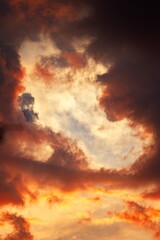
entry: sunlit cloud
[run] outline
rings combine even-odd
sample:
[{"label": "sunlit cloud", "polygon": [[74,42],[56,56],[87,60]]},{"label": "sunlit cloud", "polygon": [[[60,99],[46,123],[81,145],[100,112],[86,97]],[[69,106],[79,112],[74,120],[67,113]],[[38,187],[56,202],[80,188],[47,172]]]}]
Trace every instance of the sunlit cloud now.
[{"label": "sunlit cloud", "polygon": [[160,180],[159,170],[160,144],[159,136],[160,120],[158,109],[160,100],[159,69],[159,16],[158,7],[153,4],[117,3],[103,1],[65,0],[58,1],[42,0],[33,1],[21,0],[1,0],[0,5],[0,144],[0,236],[1,240],[63,240],[74,239],[80,240],[111,239],[135,239],[148,240],[160,238],[159,218]]},{"label": "sunlit cloud", "polygon": [[[33,62],[33,67],[26,77],[26,90],[32,93],[36,100],[35,103],[35,110],[39,113],[40,123],[51,127],[55,131],[60,131],[65,132],[66,135],[77,140],[79,145],[83,150],[92,160],[92,166],[96,167],[107,166],[120,168],[131,164],[143,151],[144,146],[149,144],[152,138],[149,136],[142,142],[140,138],[136,137],[136,132],[129,127],[127,121],[125,120],[118,123],[111,123],[107,120],[103,111],[99,107],[98,99],[103,89],[96,80],[97,75],[105,73],[108,69],[103,64],[97,64],[92,58],[87,58],[85,65],[81,68],[74,69],[74,65],[70,64],[63,69],[61,66],[57,66],[54,59],[56,48],[52,52],[50,49],[50,60],[45,57],[41,64],[41,52],[36,53]],[[22,48],[21,53],[24,64],[27,64],[27,57]],[[38,59],[44,72],[37,72],[37,63]],[[46,48],[45,52],[49,52],[50,47],[46,44]],[[36,82],[33,86],[32,79]],[[32,49],[32,42],[30,42],[30,46]],[[36,68],[36,73],[35,71],[34,64]],[[90,99],[90,101],[85,100]],[[60,54],[59,57],[61,59]]]}]

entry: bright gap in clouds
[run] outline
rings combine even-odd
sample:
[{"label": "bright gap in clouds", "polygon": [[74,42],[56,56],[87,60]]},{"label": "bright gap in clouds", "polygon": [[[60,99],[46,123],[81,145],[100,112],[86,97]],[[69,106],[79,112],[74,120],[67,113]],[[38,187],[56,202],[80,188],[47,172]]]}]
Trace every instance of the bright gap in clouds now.
[{"label": "bright gap in clouds", "polygon": [[[126,167],[135,161],[139,155],[143,153],[143,148],[147,146],[151,143],[151,137],[147,137],[143,140],[138,137],[136,131],[129,127],[127,120],[116,122],[109,122],[106,118],[105,114],[99,106],[98,99],[102,90],[102,86],[96,80],[97,75],[105,73],[109,67],[95,62],[92,58],[85,56],[85,49],[91,40],[89,39],[75,40],[74,46],[77,52],[63,52],[54,45],[48,37],[41,36],[39,42],[26,41],[22,44],[20,52],[22,64],[26,69],[25,87],[27,92],[31,93],[35,100],[34,110],[39,114],[39,123],[44,126],[48,126],[56,132],[62,132],[67,136],[77,141],[78,145],[84,152],[90,160],[90,166],[94,168],[104,167],[109,168],[118,168]],[[38,154],[45,157],[39,158],[35,153],[34,157],[42,161],[46,161],[50,154],[52,153],[49,147],[44,146],[39,149]],[[143,133],[143,129],[140,131]]]}]

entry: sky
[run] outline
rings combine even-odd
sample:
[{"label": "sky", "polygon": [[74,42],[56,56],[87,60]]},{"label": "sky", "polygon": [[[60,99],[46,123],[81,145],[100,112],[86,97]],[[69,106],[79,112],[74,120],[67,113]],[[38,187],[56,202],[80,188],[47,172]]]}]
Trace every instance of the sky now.
[{"label": "sky", "polygon": [[160,121],[160,58],[159,54],[160,44],[159,8],[155,1],[148,3],[108,0],[95,1],[87,0],[0,0],[0,7],[0,240],[95,240],[99,239],[104,240],[155,240],[160,239],[160,143],[159,135]]}]

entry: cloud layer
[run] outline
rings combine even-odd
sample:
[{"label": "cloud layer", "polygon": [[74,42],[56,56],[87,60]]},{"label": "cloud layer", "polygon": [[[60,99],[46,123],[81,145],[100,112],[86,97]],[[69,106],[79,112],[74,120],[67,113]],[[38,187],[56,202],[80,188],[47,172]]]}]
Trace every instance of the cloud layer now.
[{"label": "cloud layer", "polygon": [[[104,188],[123,189],[141,189],[140,195],[145,199],[159,199],[160,194],[159,173],[160,165],[159,161],[160,153],[159,146],[160,142],[159,138],[160,118],[159,112],[160,98],[160,86],[159,82],[160,72],[159,60],[160,36],[158,23],[159,17],[158,9],[154,1],[151,8],[146,2],[145,6],[135,2],[131,4],[125,1],[118,3],[114,1],[61,1],[39,0],[35,2],[22,0],[2,0],[0,4],[0,89],[0,160],[1,164],[0,173],[0,206],[11,205],[24,205],[28,196],[31,200],[37,198],[36,192],[41,188],[56,188],[64,192],[70,192],[95,187],[100,185]],[[119,121],[126,118],[133,128],[143,127],[145,134],[153,135],[153,142],[151,146],[145,149],[144,154],[137,159],[130,167],[119,170],[115,169],[106,169],[94,170],[89,167],[88,159],[75,141],[68,138],[62,133],[56,133],[50,129],[34,123],[38,116],[33,110],[34,98],[28,93],[24,93],[25,89],[23,82],[25,71],[20,62],[19,49],[25,40],[30,39],[35,42],[39,40],[41,34],[47,34],[62,53],[58,59],[51,56],[49,58],[41,57],[41,65],[36,65],[35,72],[48,83],[56,80],[47,67],[54,63],[64,68],[69,65],[73,70],[82,68],[86,63],[87,57],[92,57],[97,63],[101,62],[106,66],[110,65],[109,72],[97,76],[97,80],[104,89],[99,99],[99,107],[103,108],[109,121]],[[18,239],[22,238],[28,240],[33,238],[29,231],[29,225],[23,218],[11,214],[7,214],[3,217],[12,224],[17,231],[4,239]],[[40,145],[47,145],[51,148],[52,152],[49,158],[39,161],[34,154]],[[159,228],[150,219],[148,223],[140,221],[141,225],[153,230],[159,235]],[[82,40],[85,38],[89,40],[84,52],[78,51],[78,39]],[[136,213],[141,211],[140,206],[135,203],[128,204]],[[117,216],[131,220],[127,213],[123,212]],[[143,216],[148,219],[148,210],[143,210]],[[32,183],[35,188],[32,192],[30,188]],[[142,214],[138,214],[140,220]],[[18,99],[21,101],[19,106]]]}]

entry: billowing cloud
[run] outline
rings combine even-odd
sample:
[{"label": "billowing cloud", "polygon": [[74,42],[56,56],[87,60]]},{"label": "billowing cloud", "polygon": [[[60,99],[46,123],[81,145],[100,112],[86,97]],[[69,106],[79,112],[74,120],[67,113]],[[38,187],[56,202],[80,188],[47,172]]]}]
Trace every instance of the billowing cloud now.
[{"label": "billowing cloud", "polygon": [[[127,118],[131,121],[132,126],[140,124],[154,135],[157,141],[158,117],[157,111],[159,99],[158,90],[158,66],[157,61],[158,57],[155,53],[157,30],[153,30],[149,42],[151,43],[147,53],[143,54],[148,45],[146,44],[142,45],[144,38],[151,29],[153,23],[153,19],[150,23],[149,28],[145,29],[141,28],[143,24],[148,23],[146,10],[143,12],[142,25],[139,24],[140,15],[138,13],[135,19],[136,28],[126,31],[130,23],[121,18],[127,7],[122,4],[118,9],[118,13],[113,3],[108,3],[106,11],[104,0],[101,4],[93,2],[91,5],[92,11],[87,15],[75,19],[75,13],[79,6],[82,11],[87,3],[86,9],[90,5],[90,1],[81,4],[77,1],[73,6],[68,3],[63,2],[59,4],[55,2],[49,7],[49,1],[40,1],[34,4],[24,1],[7,1],[6,3],[2,2],[3,13],[1,17],[2,27],[1,31],[4,33],[4,39],[10,39],[11,43],[16,44],[16,47],[2,44],[1,51],[1,57],[2,67],[1,71],[2,79],[2,103],[1,109],[2,114],[1,118],[9,120],[14,114],[14,120],[19,117],[23,122],[21,114],[16,112],[15,107],[15,101],[18,94],[22,89],[22,85],[20,80],[23,72],[21,68],[17,51],[20,43],[26,38],[31,38],[38,37],[41,32],[47,31],[54,41],[55,31],[59,37],[55,38],[55,42],[62,51],[61,57],[70,65],[79,68],[83,63],[81,56],[74,51],[74,47],[71,43],[71,32],[73,32],[73,38],[79,37],[79,32],[83,38],[86,34],[94,38],[87,49],[87,53],[94,57],[98,61],[102,61],[111,64],[111,68],[107,74],[98,77],[98,81],[105,86],[103,94],[100,99],[100,105],[105,109],[107,116],[111,121],[115,121]],[[21,167],[26,164],[28,158],[31,165],[32,175],[36,168],[40,168],[40,174],[51,166],[49,172],[56,167],[62,167],[62,174],[68,166],[75,165],[78,169],[76,173],[80,180],[78,182],[83,185],[87,182],[92,185],[92,182],[104,183],[108,182],[127,187],[141,185],[143,186],[149,183],[158,184],[159,174],[155,172],[158,167],[158,144],[148,150],[146,154],[139,159],[131,168],[120,171],[110,169],[97,171],[88,170],[83,172],[80,167],[83,161],[87,167],[85,156],[79,152],[78,155],[83,157],[77,160],[77,149],[73,154],[72,150],[64,150],[65,144],[61,147],[54,144],[53,150],[53,154],[46,163],[41,163],[35,162],[31,157],[25,156],[19,152],[15,153],[14,148],[17,149],[18,142],[21,138],[25,138],[24,142],[32,141],[32,136],[39,134],[39,130],[34,130],[38,127],[31,127],[34,134],[31,134],[29,127],[23,126],[25,134],[20,137],[14,136],[18,141],[13,144],[12,148],[15,155],[8,158],[14,159],[16,167],[16,161],[20,161]],[[32,122],[37,115],[33,112],[33,97],[24,93],[21,97],[21,107],[26,119]],[[53,145],[46,134],[46,130],[41,130],[42,137],[51,145]],[[127,15],[131,21],[135,11],[134,5],[133,10],[129,7],[132,16]],[[14,19],[12,26],[5,28],[10,19]],[[132,39],[133,33],[140,33],[135,40]],[[4,128],[2,123],[1,138],[3,140]],[[65,23],[66,31],[62,34],[64,27],[59,21]],[[63,183],[63,178],[61,174],[57,176]],[[53,132],[54,138],[54,142],[57,141],[57,136]],[[26,103],[26,99],[31,99],[31,104]],[[46,71],[39,71],[42,75],[46,75]],[[12,34],[16,28],[17,36]],[[108,26],[103,26],[102,22],[106,22]],[[69,173],[73,172],[73,177],[75,173],[72,168]],[[78,31],[73,31],[76,27]],[[7,150],[3,150],[5,155]],[[53,11],[49,10],[53,7]],[[39,14],[42,18],[38,18]],[[13,37],[9,37],[11,33]],[[4,93],[8,90],[8,94]]]},{"label": "billowing cloud", "polygon": [[0,60],[1,64],[0,71],[0,75],[1,79],[0,84],[0,93],[1,97],[0,110],[0,122],[6,121],[7,122],[11,122],[15,120],[14,117],[15,106],[19,92],[23,91],[23,86],[21,82],[21,80],[23,76],[23,71],[20,64],[20,58],[15,47],[10,45],[8,45],[1,43],[0,46]]},{"label": "billowing cloud", "polygon": [[19,97],[18,101],[19,99],[19,102],[20,108],[23,113],[26,120],[26,121],[31,122],[33,122],[37,120],[38,118],[38,114],[34,112],[34,97],[31,97],[33,96],[29,93],[24,93]]},{"label": "billowing cloud", "polygon": [[1,193],[0,205],[4,205],[12,203],[13,204],[18,205],[22,205],[23,203],[23,199],[17,188],[16,183],[16,181],[10,179],[10,178],[9,174],[2,170],[0,172],[0,195]]},{"label": "billowing cloud", "polygon": [[30,232],[30,226],[26,219],[23,218],[23,217],[16,214],[5,212],[7,213],[3,213],[0,219],[0,223],[2,224],[9,223],[12,227],[13,225],[13,232],[9,233],[6,237],[3,238],[3,240],[22,240],[20,239],[28,240],[32,240],[34,239],[31,233]]},{"label": "billowing cloud", "polygon": [[150,207],[145,207],[137,203],[132,201],[128,201],[127,203],[126,201],[127,209],[128,210],[123,210],[119,212],[118,211],[113,213],[109,211],[109,215],[115,215],[120,220],[133,223],[137,225],[139,225],[147,229],[147,230],[151,230],[155,232],[154,236],[155,236],[156,239],[160,239],[160,226],[158,222],[160,217],[160,213],[159,209],[157,209]]},{"label": "billowing cloud", "polygon": [[[160,105],[159,60],[160,37],[158,24],[159,14],[155,2],[152,9],[148,3],[140,4],[123,2],[119,3],[112,1],[74,1],[64,0],[60,1],[40,0],[36,1],[16,0],[2,0],[0,4],[0,105],[0,194],[0,205],[24,205],[27,198],[36,199],[39,190],[56,188],[63,192],[69,192],[97,187],[105,189],[140,189],[140,195],[145,200],[150,198],[159,199],[160,193],[160,179],[159,170],[160,146],[159,134],[160,122],[159,109]],[[62,133],[55,132],[47,127],[39,125],[35,121],[38,117],[33,108],[35,98],[29,93],[25,93],[23,78],[26,71],[21,65],[19,50],[23,43],[29,39],[38,43],[42,35],[46,35],[59,50],[58,55],[51,54],[46,57],[40,55],[35,66],[35,74],[49,85],[52,81],[59,84],[53,69],[57,67],[62,69],[70,66],[74,72],[83,68],[89,58],[98,63],[102,62],[106,67],[110,66],[107,72],[97,76],[97,81],[103,89],[99,98],[99,105],[105,112],[108,119],[112,122],[127,119],[131,127],[137,129],[141,127],[144,131],[143,139],[149,133],[153,140],[151,145],[143,150],[143,154],[130,166],[119,170],[110,168],[92,169],[89,164],[88,157],[80,148],[77,142],[67,137]],[[159,213],[152,208],[145,208],[133,202],[127,202],[131,212],[126,211],[115,214],[121,219],[125,219],[133,223],[137,222],[142,226],[155,231],[157,237],[159,237],[159,226],[153,218],[159,217]],[[15,232],[5,239],[24,239],[29,240],[34,239],[29,231],[29,225],[22,217],[7,213],[3,218],[14,226]],[[58,202],[62,200],[54,196],[50,201]],[[82,103],[93,101],[86,96]],[[91,220],[84,217],[83,222]],[[95,197],[94,202],[100,199]],[[39,157],[43,153],[43,157]]]}]

